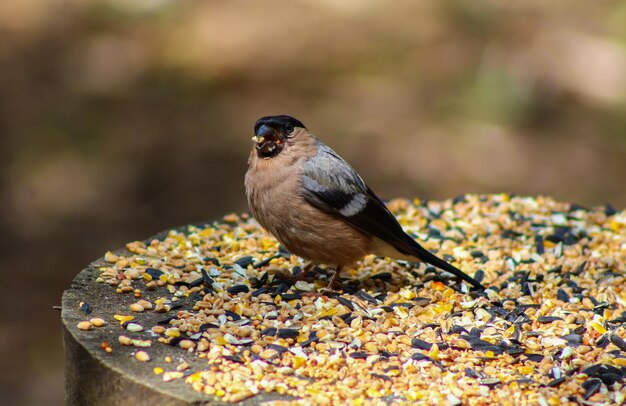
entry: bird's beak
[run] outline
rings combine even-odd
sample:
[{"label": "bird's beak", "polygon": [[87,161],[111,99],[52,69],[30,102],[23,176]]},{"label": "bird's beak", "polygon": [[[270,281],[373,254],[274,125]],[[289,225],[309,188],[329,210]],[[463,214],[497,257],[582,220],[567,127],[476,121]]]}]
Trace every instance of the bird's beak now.
[{"label": "bird's beak", "polygon": [[274,129],[266,125],[261,125],[257,130],[255,134],[252,138],[252,141],[258,144],[258,143],[262,143],[268,136],[274,133]]}]

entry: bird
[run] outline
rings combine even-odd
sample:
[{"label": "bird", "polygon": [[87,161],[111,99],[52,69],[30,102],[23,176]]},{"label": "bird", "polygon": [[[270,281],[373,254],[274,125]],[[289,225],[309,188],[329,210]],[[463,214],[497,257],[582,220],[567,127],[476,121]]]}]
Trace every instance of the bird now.
[{"label": "bird", "polygon": [[259,224],[270,233],[290,252],[308,261],[305,272],[317,265],[325,265],[335,269],[327,289],[332,289],[342,268],[351,266],[367,255],[372,254],[410,262],[425,262],[450,273],[472,285],[477,291],[486,289],[481,283],[454,266],[430,252],[404,231],[394,215],[351,166],[332,149],[309,131],[301,121],[288,115],[265,116],[257,120],[254,127],[253,146],[248,159],[248,167],[244,181],[247,200],[251,213]]}]

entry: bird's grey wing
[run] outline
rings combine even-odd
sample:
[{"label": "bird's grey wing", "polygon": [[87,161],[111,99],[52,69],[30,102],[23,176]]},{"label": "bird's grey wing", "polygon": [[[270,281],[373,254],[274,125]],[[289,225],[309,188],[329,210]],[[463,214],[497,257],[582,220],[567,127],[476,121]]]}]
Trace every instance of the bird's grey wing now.
[{"label": "bird's grey wing", "polygon": [[303,167],[302,183],[305,200],[310,204],[323,211],[339,217],[354,227],[364,232],[387,242],[403,254],[410,255],[413,251],[415,242],[404,232],[394,216],[380,199],[371,190],[351,166],[326,145],[320,143],[317,154],[306,161]]},{"label": "bird's grey wing", "polygon": [[453,274],[471,284],[476,288],[484,290],[483,285],[457,268],[436,256],[424,248],[405,232],[393,215],[384,204],[363,181],[353,168],[331,149],[320,143],[317,154],[304,163],[302,181],[305,200],[316,208],[336,216],[358,229],[389,244],[402,254],[415,257]]}]

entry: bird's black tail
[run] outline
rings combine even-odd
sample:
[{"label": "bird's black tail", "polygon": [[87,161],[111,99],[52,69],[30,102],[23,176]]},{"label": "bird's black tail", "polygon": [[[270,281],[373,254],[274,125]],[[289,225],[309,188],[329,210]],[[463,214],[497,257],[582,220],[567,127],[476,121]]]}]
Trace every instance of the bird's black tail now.
[{"label": "bird's black tail", "polygon": [[414,240],[407,235],[412,241],[411,248],[411,254],[413,255],[422,261],[430,264],[440,269],[448,272],[469,283],[477,289],[484,290],[485,288],[480,282],[466,274],[449,263],[431,253]]}]

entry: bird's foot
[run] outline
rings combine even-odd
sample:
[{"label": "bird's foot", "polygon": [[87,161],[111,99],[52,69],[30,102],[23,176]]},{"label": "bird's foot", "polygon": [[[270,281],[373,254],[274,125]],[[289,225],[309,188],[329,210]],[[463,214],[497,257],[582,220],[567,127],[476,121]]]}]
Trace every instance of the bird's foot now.
[{"label": "bird's foot", "polygon": [[342,267],[338,266],[335,271],[329,282],[328,287],[327,285],[326,290],[333,291],[337,290],[337,288],[341,290],[342,286],[341,282],[338,277],[340,273]]}]

